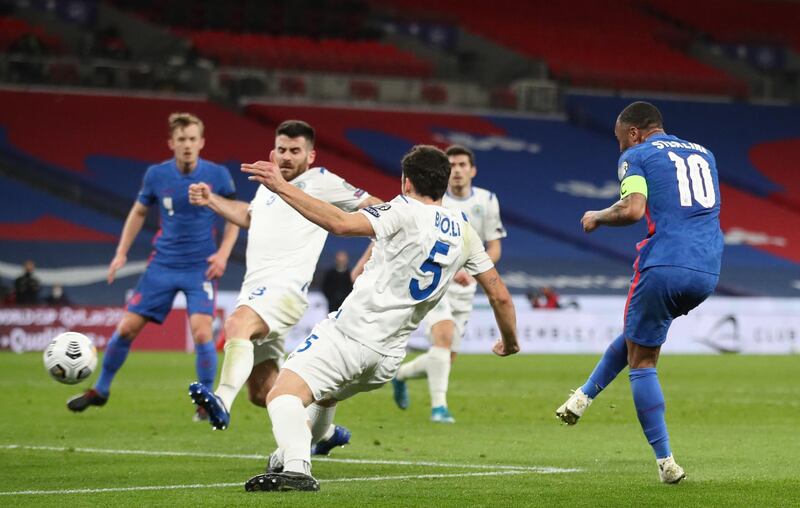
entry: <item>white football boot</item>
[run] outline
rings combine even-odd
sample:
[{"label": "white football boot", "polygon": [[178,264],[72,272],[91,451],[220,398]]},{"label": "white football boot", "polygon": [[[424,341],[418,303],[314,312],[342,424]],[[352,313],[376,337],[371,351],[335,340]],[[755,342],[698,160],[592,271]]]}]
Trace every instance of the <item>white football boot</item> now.
[{"label": "white football boot", "polygon": [[659,470],[659,474],[661,482],[669,484],[676,484],[686,477],[685,473],[683,468],[676,463],[672,455],[662,459],[657,459],[657,463]]},{"label": "white football boot", "polygon": [[578,388],[572,392],[570,396],[556,411],[556,417],[566,424],[569,425],[574,425],[583,414],[587,408],[591,405],[593,399],[589,398],[580,388]]}]

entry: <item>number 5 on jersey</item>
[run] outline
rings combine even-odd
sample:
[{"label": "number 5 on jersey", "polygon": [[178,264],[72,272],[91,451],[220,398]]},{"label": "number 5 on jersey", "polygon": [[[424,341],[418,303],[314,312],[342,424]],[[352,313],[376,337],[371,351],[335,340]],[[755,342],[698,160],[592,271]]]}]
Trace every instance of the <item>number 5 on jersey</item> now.
[{"label": "number 5 on jersey", "polygon": [[716,196],[709,163],[701,156],[697,154],[692,154],[685,160],[673,152],[669,151],[668,156],[675,163],[681,207],[692,207],[692,193],[697,202],[705,208],[712,208],[716,203]]},{"label": "number 5 on jersey", "polygon": [[449,245],[441,241],[437,241],[430,252],[428,258],[422,264],[420,268],[423,273],[433,273],[433,279],[428,287],[421,289],[419,280],[415,279],[411,279],[409,286],[410,294],[414,299],[419,301],[423,300],[432,294],[435,290],[440,282],[442,271],[441,265],[435,261],[436,254],[446,255],[449,251]]}]

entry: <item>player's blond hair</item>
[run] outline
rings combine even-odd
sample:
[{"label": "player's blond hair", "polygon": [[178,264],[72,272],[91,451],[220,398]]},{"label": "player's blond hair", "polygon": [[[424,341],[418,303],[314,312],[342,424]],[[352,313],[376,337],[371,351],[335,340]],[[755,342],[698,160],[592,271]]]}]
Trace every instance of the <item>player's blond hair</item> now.
[{"label": "player's blond hair", "polygon": [[204,130],[204,123],[196,116],[187,112],[176,112],[171,114],[170,114],[168,118],[169,134],[171,137],[176,129],[184,129],[193,124],[198,126],[202,137]]}]

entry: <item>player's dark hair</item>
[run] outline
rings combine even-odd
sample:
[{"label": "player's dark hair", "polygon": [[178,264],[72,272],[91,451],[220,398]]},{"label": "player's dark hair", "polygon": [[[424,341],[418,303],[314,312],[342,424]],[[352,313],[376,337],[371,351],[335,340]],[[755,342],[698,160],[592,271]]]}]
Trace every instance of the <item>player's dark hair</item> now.
[{"label": "player's dark hair", "polygon": [[474,166],[474,153],[467,148],[461,145],[452,145],[447,148],[445,152],[448,157],[460,155],[464,155],[468,157],[470,166]]},{"label": "player's dark hair", "polygon": [[198,117],[190,113],[184,112],[176,112],[169,115],[168,120],[169,136],[170,134],[170,138],[176,129],[184,129],[191,125],[198,125],[201,137],[204,132],[204,124]]},{"label": "player's dark hair", "polygon": [[403,176],[409,179],[414,186],[417,194],[437,200],[441,199],[447,189],[451,169],[447,155],[437,147],[429,145],[415,145],[402,159],[401,164]]},{"label": "player's dark hair", "polygon": [[313,147],[315,142],[315,130],[307,123],[300,120],[286,120],[278,126],[275,132],[275,136],[285,135],[290,138],[304,137],[311,147]]},{"label": "player's dark hair", "polygon": [[663,121],[661,113],[653,104],[642,101],[638,101],[632,103],[622,110],[619,116],[620,123],[629,125],[640,129],[644,129],[657,127],[659,128],[663,127]]}]

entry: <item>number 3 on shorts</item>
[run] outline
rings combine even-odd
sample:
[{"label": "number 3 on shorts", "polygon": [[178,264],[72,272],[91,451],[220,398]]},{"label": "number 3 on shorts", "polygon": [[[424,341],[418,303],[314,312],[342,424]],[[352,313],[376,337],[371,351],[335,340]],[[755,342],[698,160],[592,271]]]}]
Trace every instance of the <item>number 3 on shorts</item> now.
[{"label": "number 3 on shorts", "polygon": [[318,339],[318,336],[314,334],[311,334],[305,341],[304,345],[300,348],[297,349],[296,352],[299,353],[303,352],[309,349],[312,345],[314,340]]}]

